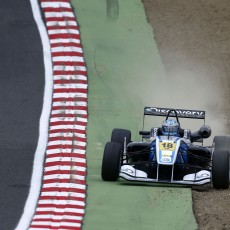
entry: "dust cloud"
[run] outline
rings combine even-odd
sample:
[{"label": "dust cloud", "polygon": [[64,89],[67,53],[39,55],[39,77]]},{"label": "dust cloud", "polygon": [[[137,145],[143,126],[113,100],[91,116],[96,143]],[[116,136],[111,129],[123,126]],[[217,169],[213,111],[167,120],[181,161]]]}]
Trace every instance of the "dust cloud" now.
[{"label": "dust cloud", "polygon": [[[212,137],[216,135],[225,135],[230,134],[230,66],[230,19],[229,15],[230,9],[230,0],[189,0],[185,1],[181,0],[143,0],[144,5],[149,22],[153,28],[155,37],[166,71],[168,83],[172,97],[170,101],[172,107],[180,107],[196,109],[201,109],[206,111],[206,123],[210,125],[212,129]],[[229,190],[220,190],[209,189],[197,191],[192,190],[193,200],[193,209],[200,229],[230,229],[229,212],[230,203],[229,200]]]},{"label": "dust cloud", "polygon": [[[229,118],[230,110],[230,75],[230,48],[229,43],[230,21],[228,14],[230,7],[230,2],[225,0],[221,3],[218,1],[176,1],[172,3],[172,1],[155,1],[145,0],[144,3],[148,19],[153,28],[155,37],[166,72],[167,77],[166,82],[170,98],[169,100],[161,100],[170,107],[206,110],[206,123],[210,125],[213,131],[213,135],[223,135],[230,134],[230,122]],[[167,93],[158,92],[164,97]]]}]

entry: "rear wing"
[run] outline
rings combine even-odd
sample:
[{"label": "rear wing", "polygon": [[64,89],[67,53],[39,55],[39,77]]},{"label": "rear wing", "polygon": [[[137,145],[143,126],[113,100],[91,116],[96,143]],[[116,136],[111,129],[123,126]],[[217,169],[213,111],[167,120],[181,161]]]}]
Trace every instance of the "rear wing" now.
[{"label": "rear wing", "polygon": [[[197,119],[201,119],[205,120],[205,111],[199,110],[195,110],[179,109],[175,109],[179,118],[188,118]],[[156,116],[167,116],[169,111],[174,109],[167,108],[153,107],[145,107],[144,110],[144,117],[145,115]],[[174,112],[171,112],[170,115],[170,117],[174,117],[176,116]]]},{"label": "rear wing", "polygon": [[[143,122],[142,131],[140,134],[142,135],[142,139],[145,138],[147,138],[149,135],[149,131],[147,134],[147,131],[143,131],[144,127],[145,120],[145,116],[162,116],[167,117],[167,116],[180,118],[199,119],[203,120],[203,121],[205,125],[205,111],[201,110],[196,110],[178,109],[165,108],[155,107],[144,107],[144,111]],[[195,142],[199,142],[203,143],[203,139],[202,138],[198,140]],[[170,115],[169,113],[170,110]]]}]

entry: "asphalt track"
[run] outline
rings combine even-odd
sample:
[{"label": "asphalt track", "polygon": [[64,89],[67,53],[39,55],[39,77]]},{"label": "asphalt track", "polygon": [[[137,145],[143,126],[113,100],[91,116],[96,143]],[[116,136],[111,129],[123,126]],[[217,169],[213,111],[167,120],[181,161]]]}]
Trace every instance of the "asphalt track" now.
[{"label": "asphalt track", "polygon": [[[143,107],[147,105],[160,106],[167,106],[171,95],[162,97],[160,93],[167,85],[163,66],[160,59],[156,45],[153,45],[153,34],[146,20],[141,0],[106,1],[72,0],[80,26],[81,34],[88,71],[89,87],[89,120],[87,134],[88,145],[87,147],[88,183],[86,213],[83,226],[84,230],[98,229],[102,230],[155,229],[196,229],[197,225],[192,210],[191,190],[186,188],[139,185],[131,185],[124,182],[111,183],[102,181],[100,177],[101,163],[104,145],[110,138],[111,131],[115,126],[130,129],[133,134],[133,140],[138,140],[137,130],[141,129]],[[159,125],[155,119],[151,125]]]},{"label": "asphalt track", "polygon": [[[165,79],[164,70],[156,48],[152,43],[152,32],[146,21],[141,1],[137,0],[120,2],[107,0],[106,2],[94,1],[73,1],[81,27],[82,38],[88,67],[89,81],[89,111],[90,115],[88,130],[88,195],[86,213],[83,229],[195,229],[196,225],[191,206],[191,191],[188,189],[131,185],[124,183],[106,183],[101,181],[100,176],[101,161],[104,144],[109,138],[112,128],[117,127],[129,128],[134,134],[133,139],[138,139],[137,132],[141,127],[142,110],[144,105],[157,105],[159,88],[164,87]],[[30,181],[34,151],[36,147],[38,135],[38,126],[42,104],[44,80],[42,53],[39,36],[32,15],[29,3],[25,1],[15,2],[0,3],[0,10],[5,13],[1,26],[6,36],[2,36],[0,42],[6,50],[1,52],[2,73],[1,96],[1,156],[1,190],[0,229],[13,229],[21,215],[27,195]],[[163,99],[160,104],[163,107],[168,100]]]},{"label": "asphalt track", "polygon": [[10,230],[15,228],[22,213],[29,189],[34,155],[37,144],[39,123],[43,101],[44,75],[44,69],[42,48],[39,34],[31,10],[30,2],[26,0],[11,0],[0,2],[1,21],[0,22],[1,33],[0,40],[0,77],[1,81],[0,88],[0,103],[1,107],[0,112],[0,174],[0,230]]}]

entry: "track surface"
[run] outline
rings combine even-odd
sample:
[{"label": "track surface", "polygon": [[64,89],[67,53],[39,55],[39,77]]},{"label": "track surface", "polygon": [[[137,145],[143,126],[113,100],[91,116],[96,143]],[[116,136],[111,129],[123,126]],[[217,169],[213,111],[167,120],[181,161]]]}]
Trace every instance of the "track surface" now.
[{"label": "track surface", "polygon": [[14,229],[22,213],[29,188],[34,155],[37,144],[39,121],[42,107],[44,80],[43,53],[39,35],[33,17],[29,1],[24,0],[20,1],[14,0],[0,2],[1,21],[0,22],[1,33],[0,42],[0,66],[1,78],[0,91],[0,153],[0,205],[0,230],[9,230]]},{"label": "track surface", "polygon": [[[87,185],[88,183],[86,213],[83,226],[84,230],[98,229],[107,230],[117,229],[121,230],[175,229],[196,229],[196,224],[192,210],[190,189],[170,188],[157,186],[135,185],[124,183],[108,183],[102,181],[100,175],[103,150],[105,144],[110,138],[111,132],[114,127],[120,127],[130,129],[133,134],[133,140],[140,140],[137,130],[141,129],[143,109],[144,105],[159,105],[157,94],[159,88],[164,86],[165,80],[164,70],[152,37],[152,31],[146,20],[141,0],[107,1],[98,1],[82,0],[72,1],[80,24],[80,28],[88,71],[89,87],[89,121],[87,131],[87,162],[88,168]],[[160,105],[167,106],[165,97]],[[160,124],[155,122],[152,126]]]}]

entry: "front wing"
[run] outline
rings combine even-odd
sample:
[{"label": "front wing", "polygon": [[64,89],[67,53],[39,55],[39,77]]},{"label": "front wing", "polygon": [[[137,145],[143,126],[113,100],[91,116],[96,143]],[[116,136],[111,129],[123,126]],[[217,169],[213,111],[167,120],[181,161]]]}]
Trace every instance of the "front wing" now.
[{"label": "front wing", "polygon": [[188,174],[183,176],[182,180],[177,180],[173,179],[173,169],[171,178],[167,180],[163,180],[159,179],[159,175],[156,176],[156,178],[149,178],[147,173],[141,170],[137,169],[136,169],[131,165],[122,165],[120,171],[119,176],[124,179],[130,181],[141,182],[160,183],[174,184],[191,185],[202,185],[207,184],[211,182],[211,175],[210,171],[206,170],[200,170],[199,172]]}]

